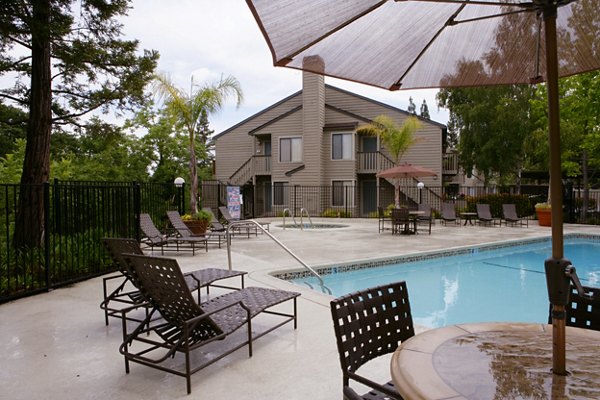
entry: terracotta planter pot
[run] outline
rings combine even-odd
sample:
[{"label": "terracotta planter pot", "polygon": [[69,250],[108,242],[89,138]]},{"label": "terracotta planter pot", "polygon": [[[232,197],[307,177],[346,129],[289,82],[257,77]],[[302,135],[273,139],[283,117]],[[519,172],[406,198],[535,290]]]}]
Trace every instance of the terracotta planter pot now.
[{"label": "terracotta planter pot", "polygon": [[198,220],[188,220],[184,221],[185,224],[190,230],[194,235],[203,235],[207,230],[209,223],[208,221]]},{"label": "terracotta planter pot", "polygon": [[540,226],[551,226],[551,209],[536,209],[536,213],[538,221]]}]

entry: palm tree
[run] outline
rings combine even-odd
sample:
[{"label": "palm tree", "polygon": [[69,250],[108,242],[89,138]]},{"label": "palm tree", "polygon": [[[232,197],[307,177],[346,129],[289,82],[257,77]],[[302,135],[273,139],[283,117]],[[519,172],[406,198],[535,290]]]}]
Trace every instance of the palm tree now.
[{"label": "palm tree", "polygon": [[[379,115],[373,119],[372,123],[367,124],[362,126],[357,129],[357,133],[362,134],[378,136],[385,147],[393,158],[394,166],[397,166],[402,156],[417,140],[413,135],[421,126],[421,122],[415,117],[410,117],[406,119],[402,125],[398,125],[394,120],[386,115]],[[394,179],[395,197],[395,206],[400,207],[399,188],[399,179]]]},{"label": "palm tree", "polygon": [[230,76],[223,78],[218,82],[213,84],[195,85],[192,78],[189,94],[174,85],[168,76],[164,74],[157,74],[154,79],[154,92],[163,100],[167,111],[175,120],[177,128],[186,132],[189,140],[189,146],[190,158],[189,162],[191,187],[190,192],[190,209],[192,214],[197,213],[198,209],[197,201],[198,195],[198,181],[196,151],[196,135],[204,115],[214,114],[222,109],[226,100],[233,96],[236,100],[236,106],[240,105],[243,99],[243,95],[240,84],[234,77]]}]

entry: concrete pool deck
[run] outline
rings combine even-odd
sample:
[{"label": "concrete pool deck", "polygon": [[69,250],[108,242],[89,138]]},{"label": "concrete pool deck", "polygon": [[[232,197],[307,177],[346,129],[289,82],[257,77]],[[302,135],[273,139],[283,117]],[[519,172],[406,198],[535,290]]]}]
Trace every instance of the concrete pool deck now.
[{"label": "concrete pool deck", "polygon": [[[103,313],[98,306],[102,298],[102,278],[97,278],[46,293],[0,305],[0,399],[199,399],[341,399],[341,374],[329,309],[329,296],[273,278],[271,272],[300,268],[299,263],[266,236],[233,239],[231,250],[234,269],[249,271],[245,286],[265,286],[300,291],[302,295],[298,302],[298,330],[286,325],[256,341],[252,359],[244,348],[193,375],[191,396],[186,394],[185,379],[133,363],[130,374],[125,374],[123,360],[118,351],[121,340],[121,326],[119,320],[112,318],[109,326],[105,326]],[[271,221],[271,233],[311,267],[360,260],[398,256],[420,252],[511,240],[551,236],[550,228],[539,227],[536,221],[530,221],[529,227],[494,227],[433,225],[432,235],[392,236],[390,232],[377,233],[377,219],[314,219],[314,222],[346,224],[348,228],[317,230],[281,229],[281,219]],[[227,250],[212,246],[208,252],[167,254],[178,259],[184,271],[207,267],[227,268]],[[600,226],[565,225],[564,232],[600,234]],[[378,366],[375,379],[390,380],[389,362],[383,359]]]}]

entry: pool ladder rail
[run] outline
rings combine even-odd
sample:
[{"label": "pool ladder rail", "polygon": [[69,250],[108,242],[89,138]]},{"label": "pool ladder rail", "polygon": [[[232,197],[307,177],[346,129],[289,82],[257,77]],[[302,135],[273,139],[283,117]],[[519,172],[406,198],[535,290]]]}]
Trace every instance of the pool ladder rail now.
[{"label": "pool ladder rail", "polygon": [[[322,292],[327,294],[332,295],[331,290],[325,285],[321,276],[315,270],[302,260],[280,241],[276,238],[268,231],[260,225],[257,221],[250,219],[251,220],[235,221],[228,224],[226,231],[227,254],[228,258],[228,267],[231,272],[232,268],[231,245],[231,235],[230,230],[234,229],[234,226],[252,224],[270,238],[284,250],[295,259],[317,279]],[[307,282],[305,282],[312,290],[313,286]]]},{"label": "pool ladder rail", "polygon": [[[303,230],[304,228],[303,217],[305,213],[307,217],[309,222],[309,226],[312,227],[313,223],[311,218],[306,208],[301,208],[300,213],[300,229]],[[286,212],[290,215],[293,221],[295,226],[299,226],[294,216],[289,208],[285,208],[283,211],[283,216],[282,214],[283,222],[283,229],[285,230],[286,224],[285,226],[285,222]]]}]

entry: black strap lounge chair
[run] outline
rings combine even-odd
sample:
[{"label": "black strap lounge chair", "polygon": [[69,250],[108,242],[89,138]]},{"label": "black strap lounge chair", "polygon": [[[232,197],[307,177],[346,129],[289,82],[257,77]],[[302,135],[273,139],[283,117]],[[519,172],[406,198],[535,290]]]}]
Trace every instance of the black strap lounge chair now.
[{"label": "black strap lounge chair", "polygon": [[226,230],[226,226],[221,223],[215,215],[210,207],[205,207],[201,209],[211,214],[211,220],[210,222],[212,231],[221,232],[225,232]]},{"label": "black strap lounge chair", "polygon": [[510,224],[514,226],[517,225],[522,226],[524,225],[528,227],[528,219],[524,218],[520,218],[518,217],[515,204],[502,204],[503,218],[504,221],[507,226]]},{"label": "black strap lounge chair", "polygon": [[448,222],[454,222],[456,225],[460,225],[460,220],[457,218],[454,204],[450,203],[442,203],[441,221],[442,223],[447,225]]},{"label": "black strap lounge chair", "polygon": [[206,239],[210,243],[217,243],[219,248],[221,248],[221,242],[225,240],[225,233],[223,230],[219,231],[208,230],[205,234],[199,235],[195,235],[187,226],[182,219],[178,211],[167,211],[167,215],[170,223],[177,233],[177,237],[186,238],[202,238]]},{"label": "black strap lounge chair", "polygon": [[[126,324],[123,324],[124,341],[120,347],[120,353],[124,356],[126,372],[129,373],[129,362],[138,363],[186,378],[187,394],[191,393],[191,375],[240,348],[248,345],[249,356],[252,356],[252,344],[254,340],[287,323],[293,321],[296,330],[296,299],[301,294],[294,292],[254,287],[246,288],[219,296],[199,305],[194,299],[176,260],[167,258],[136,255],[124,255],[132,269],[133,280],[153,309],[147,319],[131,332],[127,332]],[[272,307],[293,299],[293,312],[287,313],[279,307],[273,311]],[[159,312],[165,322],[151,325],[148,323],[154,312]],[[254,324],[254,317],[269,314],[260,324]],[[196,357],[191,354],[210,344],[206,351]],[[245,325],[247,334],[232,334]],[[178,353],[184,357],[177,357]]]},{"label": "black strap lounge chair", "polygon": [[[143,296],[133,283],[131,271],[122,254],[126,253],[143,255],[143,251],[136,240],[127,238],[104,238],[100,240],[113,260],[113,264],[120,274],[107,277],[103,279],[103,290],[104,298],[99,307],[104,310],[106,326],[109,324],[109,317],[123,317],[122,310],[126,308],[133,309],[145,303]],[[229,270],[218,268],[204,268],[184,274],[185,281],[190,291],[197,291],[198,301],[200,300],[200,288],[205,287],[208,295],[211,286],[227,289],[238,290],[244,287],[244,276],[248,273],[244,271]],[[234,287],[221,284],[215,284],[215,282],[234,277],[240,277],[241,281],[240,287]],[[121,279],[120,284],[109,293],[108,283],[116,279]],[[128,314],[126,319],[134,321],[141,322],[141,320]]]},{"label": "black strap lounge chair", "polygon": [[[343,377],[343,388],[344,398],[348,400],[363,399],[402,399],[392,382],[381,384],[374,381],[357,372],[359,368],[378,357],[394,352],[401,343],[415,335],[406,283],[402,281],[372,288],[356,292],[343,296],[331,301],[331,311]],[[351,380],[367,386],[374,389],[361,397],[349,386]]]},{"label": "black strap lounge chair", "polygon": [[[221,215],[227,222],[227,224],[231,224],[233,222],[238,222],[243,220],[233,218],[230,213],[228,207],[224,206],[219,207],[219,211]],[[257,235],[259,230],[254,223],[248,222],[248,224],[236,224],[235,226],[236,230],[246,230],[248,237],[253,229],[255,235]],[[255,221],[265,230],[269,231],[270,223],[264,222]]]},{"label": "black strap lounge chair", "polygon": [[162,234],[156,227],[149,214],[143,213],[140,216],[140,227],[145,237],[142,241],[153,251],[155,247],[160,247],[162,255],[165,250],[171,250],[174,245],[175,247],[175,251],[180,251],[180,245],[188,245],[194,255],[197,246],[204,246],[205,250],[208,251],[208,240],[204,237],[173,237]]},{"label": "black strap lounge chair", "polygon": [[[583,286],[585,292],[592,295],[592,299],[581,297],[575,287],[576,286],[571,285],[570,290],[569,303],[565,306],[566,316],[565,324],[569,326],[600,331],[600,288]],[[550,304],[550,309],[548,323],[552,324],[552,304]]]},{"label": "black strap lounge chair", "polygon": [[476,209],[477,213],[478,221],[480,225],[484,224],[485,225],[496,225],[496,224],[500,225],[501,221],[497,218],[492,217],[492,216],[489,204],[476,204]]}]

